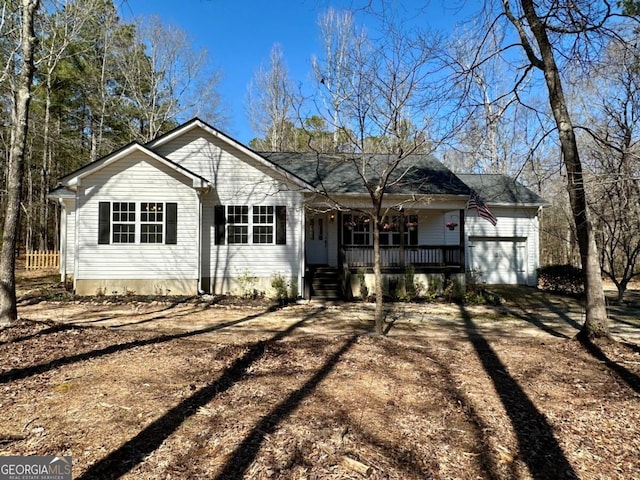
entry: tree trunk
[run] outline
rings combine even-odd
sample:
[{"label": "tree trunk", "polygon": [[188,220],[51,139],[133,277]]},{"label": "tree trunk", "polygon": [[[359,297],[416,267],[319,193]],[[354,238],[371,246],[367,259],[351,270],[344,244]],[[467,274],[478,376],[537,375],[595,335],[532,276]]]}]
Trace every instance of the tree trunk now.
[{"label": "tree trunk", "polygon": [[547,34],[546,28],[536,13],[533,0],[520,0],[528,23],[538,45],[541,57],[542,65],[536,65],[543,70],[549,96],[549,101],[558,130],[563,158],[567,172],[568,190],[572,212],[576,226],[576,232],[585,280],[585,303],[586,317],[585,322],[579,334],[579,338],[588,338],[609,337],[606,308],[601,271],[595,237],[588,211],[582,167],[571,117],[568,110],[552,46]]},{"label": "tree trunk", "polygon": [[379,232],[379,214],[373,216],[373,237],[374,259],[375,296],[376,303],[375,312],[375,331],[376,335],[384,335],[384,306],[383,291],[381,267],[380,237]]},{"label": "tree trunk", "polygon": [[45,105],[44,120],[42,128],[43,132],[43,143],[42,166],[40,173],[39,218],[38,217],[39,231],[39,247],[42,251],[48,249],[48,207],[47,196],[49,183],[50,165],[50,122],[51,100],[51,75],[49,71],[46,82],[45,97]]},{"label": "tree trunk", "polygon": [[29,107],[34,70],[34,53],[36,40],[34,32],[34,22],[35,14],[39,6],[40,0],[22,0],[21,53],[21,62],[12,114],[11,144],[7,182],[7,203],[2,241],[2,251],[0,255],[0,325],[9,324],[17,320],[17,314],[15,282],[15,255],[19,225],[22,182],[24,170],[24,159],[27,139]]}]

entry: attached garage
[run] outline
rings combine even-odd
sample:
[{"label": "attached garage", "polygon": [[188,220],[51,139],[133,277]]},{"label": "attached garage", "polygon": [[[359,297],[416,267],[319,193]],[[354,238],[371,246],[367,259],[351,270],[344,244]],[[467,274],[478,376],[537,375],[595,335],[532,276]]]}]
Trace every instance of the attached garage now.
[{"label": "attached garage", "polygon": [[526,285],[528,281],[527,248],[527,238],[474,237],[469,237],[468,247],[469,257],[469,267],[471,271],[477,274],[483,283],[494,284]]},{"label": "attached garage", "polygon": [[468,272],[480,273],[480,281],[487,284],[502,284],[535,286],[537,282],[537,269],[539,265],[539,211],[549,203],[522,185],[503,175],[482,175],[460,174],[459,176],[470,188],[481,196],[497,220],[495,225],[478,215],[476,210],[468,210],[465,217],[466,267]]}]

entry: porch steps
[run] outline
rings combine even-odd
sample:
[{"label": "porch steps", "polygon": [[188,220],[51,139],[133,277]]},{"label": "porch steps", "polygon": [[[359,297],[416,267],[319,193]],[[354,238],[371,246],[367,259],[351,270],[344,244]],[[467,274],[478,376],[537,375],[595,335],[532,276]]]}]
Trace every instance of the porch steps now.
[{"label": "porch steps", "polygon": [[326,266],[315,267],[312,273],[311,294],[311,299],[330,300],[338,300],[343,298],[343,295],[341,281],[338,269]]}]

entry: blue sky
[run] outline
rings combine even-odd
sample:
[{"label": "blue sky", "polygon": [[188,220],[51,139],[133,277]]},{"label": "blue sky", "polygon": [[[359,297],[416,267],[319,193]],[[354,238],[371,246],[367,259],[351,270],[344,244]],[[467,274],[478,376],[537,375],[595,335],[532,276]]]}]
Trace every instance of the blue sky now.
[{"label": "blue sky", "polygon": [[[214,65],[223,74],[219,90],[229,121],[221,129],[245,144],[254,137],[246,112],[246,97],[247,87],[260,64],[268,65],[269,52],[275,43],[281,44],[291,78],[297,83],[309,80],[311,69],[310,64],[312,56],[319,53],[320,40],[317,25],[318,16],[332,6],[337,9],[354,3],[349,0],[330,1],[326,0],[121,0],[121,15],[127,21],[133,16],[158,15],[164,23],[176,25],[189,33],[196,47],[207,49]],[[446,2],[442,0],[402,1],[396,0],[397,4],[406,7],[428,5],[428,10],[420,17],[419,21],[434,28],[453,28],[454,18],[460,13],[455,4],[465,4],[462,0]]]}]

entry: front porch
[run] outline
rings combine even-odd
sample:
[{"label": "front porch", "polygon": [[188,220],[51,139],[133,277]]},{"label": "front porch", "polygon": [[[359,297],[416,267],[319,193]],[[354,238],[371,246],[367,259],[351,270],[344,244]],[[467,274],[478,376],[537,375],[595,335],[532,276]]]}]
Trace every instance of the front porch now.
[{"label": "front porch", "polygon": [[[465,252],[464,211],[460,209],[415,209],[384,217],[381,223],[380,238],[381,271],[385,276],[402,274],[411,266],[415,274],[420,274],[422,283],[428,284],[433,276],[441,276],[443,280],[451,275],[465,274]],[[374,266],[373,227],[370,217],[346,212],[327,211],[308,213],[306,218],[305,265],[305,297],[325,297],[325,289],[349,298],[358,292],[359,286],[355,281],[357,272],[363,272],[367,277],[372,275]],[[328,275],[316,276],[315,271],[332,272]]]}]

